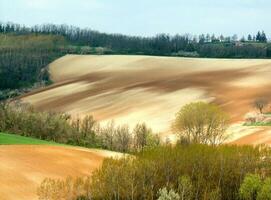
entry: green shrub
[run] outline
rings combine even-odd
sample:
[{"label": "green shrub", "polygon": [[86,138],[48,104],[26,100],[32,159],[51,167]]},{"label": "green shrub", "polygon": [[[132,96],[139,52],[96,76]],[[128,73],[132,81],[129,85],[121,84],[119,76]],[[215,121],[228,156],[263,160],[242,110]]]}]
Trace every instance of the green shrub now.
[{"label": "green shrub", "polygon": [[260,175],[251,174],[247,174],[242,184],[241,185],[239,192],[240,196],[241,199],[248,200],[256,200],[258,192],[260,191],[262,186],[262,182],[259,176]]},{"label": "green shrub", "polygon": [[267,178],[264,182],[261,189],[258,193],[257,198],[257,200],[271,200],[271,178]]},{"label": "green shrub", "polygon": [[192,200],[193,196],[193,185],[191,180],[189,176],[181,176],[179,179],[178,187],[178,191],[180,195],[180,199],[183,200]]}]

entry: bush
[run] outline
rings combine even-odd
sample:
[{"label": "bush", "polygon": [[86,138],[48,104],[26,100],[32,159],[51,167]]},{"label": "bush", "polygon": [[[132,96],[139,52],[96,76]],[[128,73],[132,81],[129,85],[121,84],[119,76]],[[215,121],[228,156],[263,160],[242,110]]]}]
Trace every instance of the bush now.
[{"label": "bush", "polygon": [[257,195],[260,190],[261,190],[262,184],[261,180],[259,176],[260,175],[251,174],[247,174],[242,184],[241,185],[239,192],[240,196],[241,199],[248,200],[256,200]]},{"label": "bush", "polygon": [[189,176],[184,176],[180,177],[178,185],[178,191],[180,195],[180,199],[183,200],[192,200],[193,196],[193,185],[191,180]]},{"label": "bush", "polygon": [[216,189],[215,189],[209,193],[205,199],[212,200],[221,200],[222,198],[221,192],[219,188],[218,188]]},{"label": "bush", "polygon": [[31,136],[36,138],[41,139],[62,143],[68,143],[73,135],[75,134],[75,130],[71,127],[68,121],[69,120],[69,116],[65,114],[60,113],[46,112],[37,112],[30,106],[26,104],[22,104],[18,102],[14,102],[11,104],[6,104],[2,103],[0,106],[0,131],[4,131],[14,133],[25,136]]},{"label": "bush", "polygon": [[159,195],[158,200],[180,200],[180,198],[179,194],[175,192],[175,191],[171,189],[169,192],[167,189],[168,188],[162,188],[164,189],[160,189],[158,192]]},{"label": "bush", "polygon": [[89,177],[83,178],[77,178],[67,177],[66,180],[58,180],[50,179],[48,178],[43,181],[37,190],[37,193],[39,197],[39,200],[73,200],[86,199],[90,199],[90,190],[89,192],[90,184],[91,182]]},{"label": "bush", "polygon": [[219,144],[225,141],[227,137],[225,133],[229,123],[227,114],[224,113],[219,107],[215,105],[202,102],[198,102],[196,103],[191,103],[184,106],[176,115],[175,121],[173,125],[174,129],[179,135],[182,140],[185,138],[189,141],[193,143],[213,144]]},{"label": "bush", "polygon": [[61,113],[49,112],[41,112],[37,111],[32,107],[30,105],[19,102],[14,102],[10,103],[0,103],[0,131],[12,133],[24,136],[29,136],[40,139],[61,143],[81,146],[88,147],[98,147],[99,145],[98,139],[96,133],[96,127],[97,123],[92,116],[86,116],[81,119],[72,119],[69,115]]},{"label": "bush", "polygon": [[257,200],[271,200],[271,178],[267,178],[264,182],[261,189],[258,193],[257,198]]}]

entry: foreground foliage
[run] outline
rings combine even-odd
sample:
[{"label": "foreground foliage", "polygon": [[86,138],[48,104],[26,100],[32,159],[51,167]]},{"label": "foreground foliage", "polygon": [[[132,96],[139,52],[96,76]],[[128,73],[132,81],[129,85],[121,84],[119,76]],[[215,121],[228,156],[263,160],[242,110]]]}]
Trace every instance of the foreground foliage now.
[{"label": "foreground foliage", "polygon": [[265,177],[261,178],[258,174],[248,174],[245,178],[241,186],[239,191],[240,199],[247,200],[271,200],[271,179],[270,177],[266,178]]},{"label": "foreground foliage", "polygon": [[[256,174],[257,177],[264,178],[271,175],[271,170],[270,149],[263,146],[254,147],[250,146],[216,146],[196,145],[181,146],[179,145],[175,147],[167,146],[162,146],[146,150],[134,157],[125,157],[118,159],[109,158],[104,161],[102,167],[93,173],[91,179],[91,183],[85,192],[92,196],[90,198],[85,195],[84,199],[131,199],[135,200],[170,199],[170,198],[187,200],[191,199],[208,200],[233,200],[240,199],[246,190],[244,185],[251,185],[246,183],[242,184],[247,174]],[[269,190],[266,186],[262,192]],[[44,196],[40,199],[51,199]],[[258,190],[257,184],[254,190]],[[40,191],[44,191],[41,186]],[[53,192],[56,188],[52,187]],[[59,193],[64,192],[60,189]],[[249,183],[251,181],[244,181]]]},{"label": "foreground foliage", "polygon": [[90,184],[91,182],[89,177],[83,178],[76,178],[74,179],[70,177],[67,177],[66,180],[56,180],[48,178],[44,180],[40,186],[37,191],[38,196],[39,194],[39,199],[54,200],[75,200],[82,199],[80,200],[87,199],[91,199],[90,193],[89,188],[90,190]]}]

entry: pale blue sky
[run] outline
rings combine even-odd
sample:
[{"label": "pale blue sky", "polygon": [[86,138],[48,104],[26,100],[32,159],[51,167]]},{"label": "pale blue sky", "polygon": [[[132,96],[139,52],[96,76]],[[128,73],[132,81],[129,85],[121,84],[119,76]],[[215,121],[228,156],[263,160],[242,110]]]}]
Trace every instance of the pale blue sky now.
[{"label": "pale blue sky", "polygon": [[145,36],[154,35],[157,33],[168,33],[172,34],[179,33],[181,34],[186,33],[198,34],[203,33],[210,33],[230,35],[237,34],[240,36],[255,32],[258,30],[264,30],[271,36],[271,0],[132,0],[36,0],[0,0],[0,21],[5,22],[10,21],[29,25],[47,23],[77,25],[75,26],[86,27],[104,32],[129,34],[130,35],[141,35]]}]

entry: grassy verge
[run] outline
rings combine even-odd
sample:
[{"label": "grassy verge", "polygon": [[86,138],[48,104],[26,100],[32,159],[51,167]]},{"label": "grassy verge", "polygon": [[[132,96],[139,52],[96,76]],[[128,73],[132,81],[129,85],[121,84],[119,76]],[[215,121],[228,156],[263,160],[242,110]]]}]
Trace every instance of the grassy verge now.
[{"label": "grassy verge", "polygon": [[256,122],[254,123],[244,123],[244,126],[271,126],[271,122]]},{"label": "grassy verge", "polygon": [[0,145],[18,145],[22,144],[22,145],[26,144],[31,145],[62,145],[64,144],[60,144],[53,142],[52,142],[36,139],[30,137],[26,137],[13,134],[1,133],[0,134]]}]

